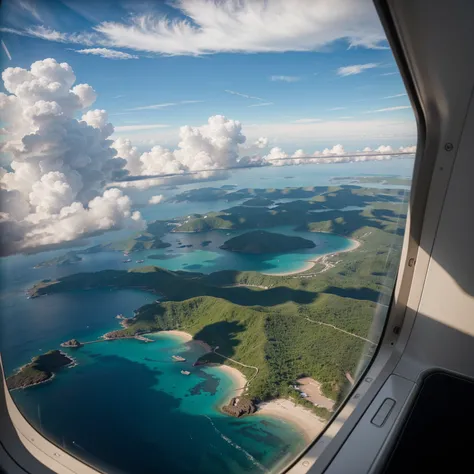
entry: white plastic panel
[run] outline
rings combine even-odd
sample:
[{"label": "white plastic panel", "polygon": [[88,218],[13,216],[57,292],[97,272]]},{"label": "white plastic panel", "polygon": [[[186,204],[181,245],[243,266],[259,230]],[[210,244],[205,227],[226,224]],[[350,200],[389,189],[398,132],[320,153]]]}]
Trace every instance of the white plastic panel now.
[{"label": "white plastic panel", "polygon": [[[394,424],[406,403],[410,399],[415,387],[414,383],[406,379],[394,375],[389,378],[363,416],[325,473],[330,474],[367,474],[370,470],[373,463],[384,444]],[[386,401],[391,399],[394,403],[388,402],[391,408],[380,427],[375,425],[371,421],[377,418],[388,406]]]}]

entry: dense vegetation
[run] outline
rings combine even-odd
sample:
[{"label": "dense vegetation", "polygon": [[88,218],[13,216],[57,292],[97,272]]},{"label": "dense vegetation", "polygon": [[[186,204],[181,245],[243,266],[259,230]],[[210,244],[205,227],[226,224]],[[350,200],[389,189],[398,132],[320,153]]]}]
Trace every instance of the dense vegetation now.
[{"label": "dense vegetation", "polygon": [[313,241],[296,236],[289,236],[281,234],[260,230],[245,233],[227,240],[220,248],[226,250],[236,252],[254,254],[279,253],[288,253],[297,250],[311,248],[316,246]]},{"label": "dense vegetation", "polygon": [[[184,221],[174,228],[174,232],[200,232],[215,229],[244,229],[267,228],[285,225],[293,225],[297,230],[324,231],[330,231],[347,235],[363,226],[377,227],[382,229],[394,223],[400,214],[404,215],[404,202],[405,190],[387,189],[382,190],[352,186],[337,187],[287,188],[283,190],[252,190],[253,193],[281,197],[292,197],[297,200],[284,202],[272,207],[250,207],[243,205],[232,207],[219,212],[211,212],[204,215],[196,215]],[[365,214],[358,210],[340,211],[348,206],[359,207],[366,210]],[[225,196],[241,192],[243,190],[230,193]],[[377,204],[378,210],[371,207]],[[300,200],[304,197],[309,200]]]},{"label": "dense vegetation", "polygon": [[[303,405],[310,406],[291,386],[301,376],[310,376],[322,383],[323,394],[339,402],[348,386],[348,375],[354,377],[373,352],[380,333],[387,305],[390,298],[397,269],[406,209],[403,191],[367,189],[347,186],[335,188],[289,188],[288,194],[303,195],[311,200],[282,203],[274,209],[238,206],[221,213],[208,213],[207,218],[194,216],[181,227],[199,222],[211,227],[219,220],[233,227],[246,228],[261,222],[263,226],[291,224],[298,228],[314,231],[322,230],[348,235],[362,243],[358,250],[327,256],[310,270],[296,275],[274,276],[253,272],[223,271],[207,274],[166,270],[153,266],[123,271],[110,270],[88,274],[76,274],[53,281],[40,282],[29,291],[32,296],[84,288],[141,288],[161,294],[165,299],[139,308],[126,329],[116,331],[119,336],[168,329],[181,329],[219,349],[202,357],[199,362],[234,364],[220,355],[260,369],[254,379],[255,369],[234,365],[249,378],[248,395],[255,400],[264,400],[282,396],[290,396]],[[232,191],[219,188],[211,193],[248,194],[249,190]],[[359,206],[362,210],[342,211],[346,205]],[[283,195],[283,190],[265,190],[265,194]],[[329,416],[324,409],[313,407],[320,416]],[[330,208],[324,212],[311,212],[322,206]],[[155,231],[160,232],[165,224],[161,223]],[[207,191],[200,190],[202,199]],[[258,195],[261,191],[251,190]]]},{"label": "dense vegetation", "polygon": [[36,357],[34,357],[30,363],[24,366],[16,373],[7,378],[6,382],[9,389],[13,389],[24,388],[36,384],[44,382],[51,378],[53,374],[65,366],[71,364],[72,360],[58,350],[53,350]]},{"label": "dense vegetation", "polygon": [[63,255],[41,262],[34,267],[39,268],[53,266],[63,266],[73,264],[82,261],[82,258],[78,256],[79,255],[75,252],[70,251]]}]

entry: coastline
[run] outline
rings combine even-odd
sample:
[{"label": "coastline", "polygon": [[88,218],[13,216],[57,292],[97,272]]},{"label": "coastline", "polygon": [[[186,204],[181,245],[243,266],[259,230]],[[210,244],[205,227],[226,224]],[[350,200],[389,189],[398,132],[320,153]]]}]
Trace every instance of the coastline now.
[{"label": "coastline", "polygon": [[[232,380],[234,386],[224,401],[219,405],[227,405],[233,397],[242,395],[245,390],[247,383],[247,379],[244,374],[236,368],[223,364],[209,366],[211,368],[215,368],[227,374]],[[193,341],[199,344],[207,350],[207,352],[212,352],[212,347],[203,341],[193,339],[192,335],[184,331],[178,330],[169,330],[165,331],[159,331],[154,334],[162,334],[174,336],[181,339],[185,343]]]},{"label": "coastline", "polygon": [[162,334],[174,336],[180,339],[184,342],[190,342],[192,341],[197,343],[203,347],[206,351],[211,353],[212,349],[209,344],[208,344],[203,341],[194,339],[192,335],[184,331],[178,330],[166,330],[164,331],[159,331],[147,334]]},{"label": "coastline", "polygon": [[232,380],[235,387],[229,395],[225,399],[225,401],[220,404],[221,406],[229,404],[230,400],[235,397],[241,396],[245,390],[247,382],[245,375],[237,369],[223,364],[218,365],[214,367],[223,372],[227,374]]},{"label": "coastline", "polygon": [[297,270],[287,272],[271,273],[262,273],[263,275],[270,276],[287,276],[299,274],[307,271],[311,269],[321,260],[325,257],[330,256],[335,256],[341,253],[350,252],[356,250],[362,245],[361,241],[351,238],[350,239],[353,243],[349,248],[345,249],[335,252],[330,252],[320,255],[314,259],[310,259],[305,261],[305,265]]},{"label": "coastline", "polygon": [[299,431],[303,433],[305,440],[309,442],[313,441],[316,437],[326,426],[326,422],[318,417],[308,409],[297,404],[287,399],[277,399],[267,402],[259,403],[257,412],[252,416],[257,416],[261,415],[279,419],[296,427]]}]

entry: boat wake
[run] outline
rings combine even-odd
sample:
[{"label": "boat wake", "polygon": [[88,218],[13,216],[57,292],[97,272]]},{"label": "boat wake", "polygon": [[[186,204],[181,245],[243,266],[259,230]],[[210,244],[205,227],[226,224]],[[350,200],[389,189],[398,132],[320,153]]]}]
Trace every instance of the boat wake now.
[{"label": "boat wake", "polygon": [[233,447],[238,450],[242,452],[252,464],[263,472],[268,472],[268,470],[262,465],[249,453],[244,449],[222,433],[214,424],[211,418],[206,415],[202,415],[207,418],[216,432],[225,441]]}]

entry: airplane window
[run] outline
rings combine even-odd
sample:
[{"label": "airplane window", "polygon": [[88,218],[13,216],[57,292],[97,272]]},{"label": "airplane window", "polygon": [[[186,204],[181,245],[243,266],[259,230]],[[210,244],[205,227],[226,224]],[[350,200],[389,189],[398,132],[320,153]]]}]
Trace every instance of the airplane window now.
[{"label": "airplane window", "polygon": [[398,269],[407,212],[416,143],[416,125],[408,97],[376,12],[370,1],[322,0],[123,2],[5,0],[2,10],[1,175],[1,247],[0,348],[7,384],[16,406],[34,428],[73,456],[104,472],[249,473],[282,471],[317,438],[372,359],[380,339]]}]

